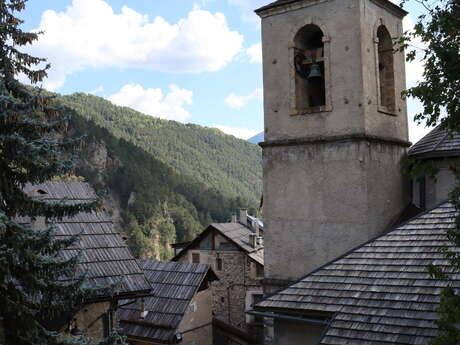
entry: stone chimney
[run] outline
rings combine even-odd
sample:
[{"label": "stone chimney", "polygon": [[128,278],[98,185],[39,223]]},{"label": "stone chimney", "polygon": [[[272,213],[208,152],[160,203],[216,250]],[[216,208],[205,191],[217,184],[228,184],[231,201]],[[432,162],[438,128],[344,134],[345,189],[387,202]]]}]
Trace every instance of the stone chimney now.
[{"label": "stone chimney", "polygon": [[142,297],[140,304],[140,319],[145,319],[148,313],[149,312],[145,310],[145,302],[143,298]]},{"label": "stone chimney", "polygon": [[236,214],[232,214],[231,219],[231,223],[236,223],[237,221],[237,215]]},{"label": "stone chimney", "polygon": [[256,233],[250,233],[249,236],[249,242],[252,248],[256,248],[257,246],[258,237]]},{"label": "stone chimney", "polygon": [[247,222],[247,218],[248,212],[247,214],[247,209],[240,209],[239,214],[239,222],[244,225],[246,226],[248,225]]},{"label": "stone chimney", "polygon": [[259,223],[259,222],[256,217],[252,225],[252,228],[253,232],[258,236],[256,237],[260,236]]}]

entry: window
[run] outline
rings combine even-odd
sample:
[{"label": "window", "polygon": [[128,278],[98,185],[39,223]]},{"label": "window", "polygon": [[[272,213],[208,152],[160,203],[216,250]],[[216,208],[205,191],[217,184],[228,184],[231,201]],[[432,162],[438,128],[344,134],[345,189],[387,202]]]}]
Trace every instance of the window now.
[{"label": "window", "polygon": [[328,110],[326,109],[327,101],[326,83],[327,69],[324,41],[324,35],[321,29],[317,25],[309,24],[299,30],[294,38],[293,59],[293,65],[295,70],[294,77],[295,98],[293,114],[298,114],[323,111]]},{"label": "window", "polygon": [[192,253],[192,263],[194,263],[199,264],[200,262],[200,254],[198,253]]},{"label": "window", "polygon": [[[263,294],[253,294],[252,297],[252,302],[251,307],[252,307],[256,304],[263,300]],[[258,315],[255,315],[253,319],[253,322],[256,323],[263,324],[263,317]]]},{"label": "window", "polygon": [[394,112],[395,110],[395,91],[394,68],[394,57],[393,44],[391,36],[387,29],[384,25],[380,25],[377,30],[378,50],[378,69],[379,91],[379,101],[383,111]]},{"label": "window", "polygon": [[218,271],[221,271],[223,268],[223,260],[221,258],[217,258],[216,261],[216,266]]},{"label": "window", "polygon": [[419,192],[420,208],[423,210],[427,209],[426,208],[426,177],[424,176],[420,178],[418,182],[419,182]]},{"label": "window", "polygon": [[256,277],[259,278],[263,278],[264,276],[264,266],[260,265],[261,264],[256,264]]}]

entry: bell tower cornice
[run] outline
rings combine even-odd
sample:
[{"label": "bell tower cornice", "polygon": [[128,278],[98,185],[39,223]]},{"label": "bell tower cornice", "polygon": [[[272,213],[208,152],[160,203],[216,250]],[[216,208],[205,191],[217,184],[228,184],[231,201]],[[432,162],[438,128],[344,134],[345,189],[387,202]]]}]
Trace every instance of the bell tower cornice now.
[{"label": "bell tower cornice", "polygon": [[[255,10],[255,13],[259,15],[262,18],[286,12],[304,8],[310,6],[316,5],[320,3],[326,2],[332,0],[278,0],[267,5]],[[408,14],[404,9],[388,0],[370,0],[377,5],[386,9],[395,15],[402,18]]]}]

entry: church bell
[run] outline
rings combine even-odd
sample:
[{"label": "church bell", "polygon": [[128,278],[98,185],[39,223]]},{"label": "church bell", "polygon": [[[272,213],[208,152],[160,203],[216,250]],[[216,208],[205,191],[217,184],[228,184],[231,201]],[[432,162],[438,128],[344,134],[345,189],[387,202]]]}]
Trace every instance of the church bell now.
[{"label": "church bell", "polygon": [[320,78],[322,77],[321,68],[320,70],[320,65],[316,63],[315,63],[311,65],[309,74],[307,78],[307,79],[311,79]]}]

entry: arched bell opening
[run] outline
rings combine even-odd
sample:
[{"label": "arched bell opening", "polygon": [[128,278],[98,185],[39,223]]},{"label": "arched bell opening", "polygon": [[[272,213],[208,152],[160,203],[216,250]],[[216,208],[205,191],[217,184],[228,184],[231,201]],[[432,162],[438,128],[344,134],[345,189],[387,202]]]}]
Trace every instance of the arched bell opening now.
[{"label": "arched bell opening", "polygon": [[390,34],[384,25],[380,25],[377,30],[378,48],[378,65],[379,83],[380,105],[384,107],[391,112],[395,112],[395,87],[394,64],[394,56],[393,43]]},{"label": "arched bell opening", "polygon": [[295,78],[296,94],[296,107],[297,111],[312,110],[312,108],[320,107],[326,105],[325,67],[323,33],[319,27],[313,24],[308,24],[300,29],[297,33],[294,39],[295,48],[294,55]]}]

